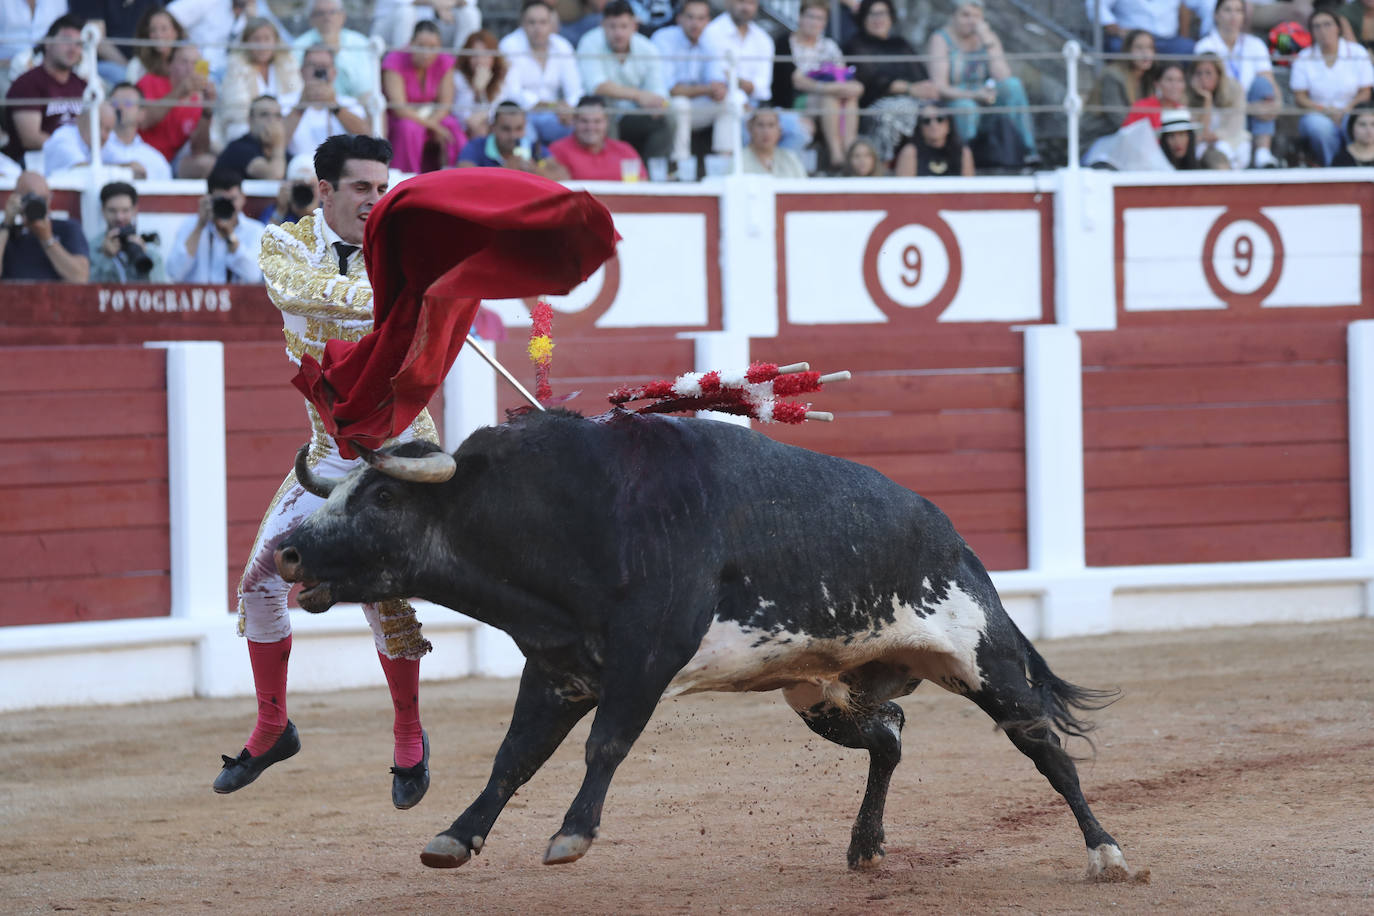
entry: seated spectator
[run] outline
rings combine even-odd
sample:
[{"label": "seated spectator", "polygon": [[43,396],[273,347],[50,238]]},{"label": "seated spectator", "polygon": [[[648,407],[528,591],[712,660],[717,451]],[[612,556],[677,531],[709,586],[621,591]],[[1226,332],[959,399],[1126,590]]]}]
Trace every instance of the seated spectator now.
[{"label": "seated spectator", "polygon": [[299,94],[302,84],[300,69],[289,48],[283,44],[275,26],[265,18],[253,18],[244,26],[243,45],[231,49],[224,79],[219,90],[220,100],[211,122],[211,141],[213,149],[222,150],[229,142],[245,135],[249,131],[248,116],[251,101],[263,95],[279,98]]},{"label": "seated spectator", "polygon": [[44,40],[50,27],[55,20],[69,12],[67,0],[32,0],[32,3],[0,3],[0,87],[7,85],[12,59],[22,57]]},{"label": "seated spectator", "polygon": [[881,60],[855,60],[855,79],[865,88],[859,103],[861,109],[876,109],[875,113],[862,117],[860,129],[874,141],[884,162],[892,159],[900,142],[914,132],[920,104],[938,99],[938,90],[924,65],[913,59],[917,54],[915,47],[894,31],[897,21],[892,0],[862,0],[858,15],[860,31],[844,48],[845,56],[852,58],[886,57]]},{"label": "seated spectator", "polygon": [[166,76],[148,73],[137,84],[145,99],[143,124],[139,134],[171,164],[178,178],[194,178],[207,175],[216,159],[211,151],[210,132],[211,110],[218,93],[209,78],[209,68],[194,45],[183,45],[173,49]]},{"label": "seated spectator", "polygon": [[157,233],[141,236],[137,231],[138,191],[126,182],[114,182],[104,186],[99,193],[106,230],[95,234],[89,239],[90,259],[90,283],[167,282]]},{"label": "seated spectator", "polygon": [[520,28],[503,37],[498,45],[509,65],[505,94],[527,111],[527,122],[535,139],[547,145],[570,134],[573,108],[583,95],[583,85],[573,45],[566,38],[554,33],[557,26],[557,15],[548,0],[526,0],[521,12]]},{"label": "seated spectator", "polygon": [[249,178],[273,180],[284,180],[287,158],[286,149],[290,136],[286,131],[280,104],[270,96],[260,96],[253,100],[249,110],[249,133],[228,143],[215,162],[214,171],[224,173],[235,173]]},{"label": "seated spectator", "polygon": [[722,107],[728,93],[726,84],[710,74],[711,51],[702,40],[702,35],[710,20],[711,9],[708,0],[683,0],[679,7],[675,25],[656,30],[650,38],[662,56],[671,107],[675,114],[675,127],[672,156],[675,161],[691,156],[691,132],[714,125],[711,148],[717,152],[729,152],[734,148],[735,118]]},{"label": "seated spectator", "polygon": [[898,177],[927,176],[956,176],[970,177],[975,175],[975,165],[971,150],[962,140],[950,112],[928,108],[921,113],[916,131],[904,141],[898,152],[894,172]]},{"label": "seated spectator", "polygon": [[376,0],[371,34],[382,38],[389,47],[405,47],[419,22],[428,21],[436,25],[442,48],[461,47],[469,35],[482,27],[482,14],[476,0]]},{"label": "seated spectator", "polygon": [[1160,148],[1168,162],[1177,170],[1194,170],[1200,168],[1196,153],[1196,134],[1200,125],[1191,120],[1191,114],[1185,109],[1173,109],[1161,113],[1161,125],[1157,130]]},{"label": "seated spectator", "polygon": [[735,77],[740,88],[734,97],[727,95],[725,112],[732,120],[743,112],[760,105],[772,106],[779,117],[782,131],[781,145],[787,149],[800,150],[810,145],[813,139],[814,127],[810,122],[804,123],[797,112],[779,109],[773,101],[773,41],[755,21],[758,10],[758,0],[725,0],[726,11],[715,18],[704,30],[701,41],[707,46],[709,56],[708,75],[711,80],[729,85],[726,55],[734,54],[735,62]]},{"label": "seated spectator", "polygon": [[1100,13],[1105,50],[1114,54],[1121,49],[1125,35],[1132,30],[1139,29],[1149,32],[1154,38],[1158,53],[1166,55],[1187,55],[1193,52],[1192,32],[1194,16],[1193,10],[1180,0],[1086,0],[1087,15],[1090,22]]},{"label": "seated spectator", "polygon": [[440,37],[438,28],[428,20],[416,24],[409,42],[411,49],[392,51],[382,60],[382,86],[388,105],[388,136],[394,148],[393,168],[406,172],[423,172],[454,165],[467,137],[451,112],[455,91],[450,74],[456,64],[452,56],[439,53]]},{"label": "seated spectator", "polygon": [[258,261],[263,224],[242,214],[245,199],[241,187],[242,177],[239,173],[214,170],[207,178],[207,194],[200,199],[197,213],[184,219],[167,254],[166,272],[170,283],[236,283],[261,284],[262,276]]},{"label": "seated spectator", "polygon": [[[84,112],[75,120],[58,128],[45,143],[42,150],[45,177],[50,178],[60,173],[74,169],[89,166],[92,160],[91,120],[88,113]],[[112,133],[115,123],[115,110],[108,101],[100,105],[98,118],[100,135],[98,142],[102,148]]]},{"label": "seated spectator", "polygon": [[776,111],[767,107],[754,109],[748,121],[750,143],[742,150],[742,171],[746,174],[764,174],[780,178],[808,178],[806,170],[797,154],[779,146],[782,134],[780,120]]},{"label": "seated spectator", "polygon": [[1279,164],[1272,151],[1277,117],[1281,108],[1279,88],[1275,80],[1268,48],[1263,40],[1244,31],[1246,12],[1245,0],[1217,0],[1214,15],[1215,29],[1196,42],[1195,51],[1199,55],[1214,54],[1224,62],[1226,75],[1237,84],[1248,106],[1246,126],[1254,141],[1253,165],[1257,168],[1275,167]]},{"label": "seated spectator", "polygon": [[453,114],[469,138],[484,135],[489,125],[490,108],[503,97],[508,66],[506,59],[498,52],[496,39],[490,32],[480,30],[469,35],[462,49],[470,53],[460,55],[453,72],[454,90]]},{"label": "seated spectator", "polygon": [[97,48],[97,71],[108,85],[125,81],[126,70],[135,53],[134,48],[116,39],[134,39],[136,27],[146,13],[161,6],[159,0],[70,0],[70,12],[87,24],[94,24],[101,29],[103,36]]},{"label": "seated spectator", "polygon": [[581,5],[582,15],[575,19],[567,17],[559,32],[560,36],[574,47],[579,46],[581,40],[587,35],[600,27],[603,19],[604,9],[609,0],[582,0]]},{"label": "seated spectator", "polygon": [[1194,62],[1189,80],[1189,104],[1198,114],[1201,124],[1198,151],[1199,158],[1206,163],[1206,154],[1214,149],[1227,158],[1228,168],[1248,168],[1251,154],[1250,134],[1245,128],[1246,118],[1245,100],[1238,83],[1227,74],[1220,58],[1208,52]]},{"label": "seated spectator", "polygon": [[1347,122],[1347,134],[1349,142],[1334,156],[1332,163],[1332,167],[1374,167],[1374,105],[1366,103],[1356,107]]},{"label": "seated spectator", "polygon": [[862,136],[852,142],[845,156],[843,173],[844,177],[885,177],[891,174],[886,165],[880,158],[873,142]]},{"label": "seated spectator", "polygon": [[[1021,81],[1012,74],[1000,40],[984,19],[983,0],[957,0],[954,15],[947,27],[937,30],[929,40],[927,52],[931,58],[928,69],[946,109],[953,113],[960,137],[972,142],[982,129],[994,133],[989,128],[1000,120],[1011,119],[1028,163],[1039,163],[1031,119],[1026,107],[1029,103]],[[1018,109],[1008,114],[981,115],[980,106]],[[1015,165],[1020,163],[1004,161],[998,165]]]},{"label": "seated spectator", "polygon": [[1154,94],[1139,99],[1131,108],[1123,121],[1123,128],[1140,120],[1148,120],[1154,129],[1158,130],[1162,123],[1161,116],[1163,112],[1187,108],[1187,80],[1183,65],[1175,60],[1161,64],[1156,80]]},{"label": "seated spectator", "polygon": [[839,46],[825,34],[830,10],[830,0],[803,0],[797,30],[777,40],[772,82],[775,105],[781,108],[793,108],[818,118],[828,152],[828,162],[836,169],[844,162],[846,146],[858,133],[858,101],[863,93],[863,85],[853,79],[853,68],[846,68]]},{"label": "seated spectator", "polygon": [[642,158],[665,157],[670,153],[674,134],[674,118],[670,112],[661,56],[652,42],[638,33],[635,15],[626,0],[611,0],[604,8],[601,27],[588,32],[579,43],[577,49],[584,91],[603,97],[615,114],[612,126],[612,134],[636,147]]},{"label": "seated spectator", "polygon": [[319,207],[318,182],[314,169],[313,152],[295,155],[288,164],[286,180],[281,183],[276,200],[263,211],[261,221],[266,225],[278,225],[296,222]]},{"label": "seated spectator", "polygon": [[370,128],[364,107],[359,100],[337,94],[336,87],[338,82],[333,53],[328,46],[321,44],[307,50],[301,65],[300,75],[303,87],[300,91],[282,96],[279,101],[285,113],[284,130],[288,139],[287,157],[313,153],[328,137],[340,134],[369,134]]},{"label": "seated spectator", "polygon": [[64,15],[52,22],[43,41],[43,62],[16,78],[7,92],[7,99],[48,99],[47,104],[20,104],[0,106],[0,127],[8,136],[8,144],[0,151],[22,165],[25,152],[40,150],[57,128],[77,118],[83,109],[82,97],[87,83],[73,71],[81,56],[80,24],[74,17]]},{"label": "seated spectator", "polygon": [[50,211],[51,193],[42,175],[27,170],[18,177],[13,191],[7,201],[0,231],[0,280],[29,280],[83,283],[88,281],[90,267],[88,246],[77,225],[72,221],[53,218]]},{"label": "seated spectator", "polygon": [[[579,103],[574,116],[573,134],[550,145],[550,153],[566,170],[570,178],[577,180],[621,181],[632,175],[635,180],[648,180],[643,162],[634,148],[627,143],[608,137],[609,122],[604,101],[595,95],[584,96]],[[633,172],[627,172],[627,162],[635,164]]]},{"label": "seated spectator", "polygon": [[536,141],[527,140],[527,127],[524,113],[515,102],[506,101],[498,104],[492,113],[490,126],[487,135],[469,140],[459,155],[458,167],[501,167],[539,174],[554,180],[565,180],[568,174],[561,164],[550,156],[548,150]]},{"label": "seated spectator", "polygon": [[102,147],[102,158],[105,164],[125,166],[131,169],[136,180],[171,180],[172,170],[166,159],[138,134],[143,119],[142,94],[138,87],[128,83],[119,83],[110,91],[109,100],[115,115],[114,129]]},{"label": "seated spectator", "polygon": [[302,59],[306,51],[322,43],[333,51],[336,69],[335,90],[338,96],[355,98],[367,106],[380,103],[379,71],[373,61],[369,38],[364,34],[344,27],[346,16],[341,0],[313,0],[309,7],[309,21],[312,27],[292,43],[298,61]]},{"label": "seated spectator", "polygon": [[1360,45],[1340,38],[1339,18],[1330,9],[1322,8],[1313,12],[1309,20],[1309,30],[1313,36],[1313,45],[1299,53],[1293,63],[1289,84],[1297,106],[1306,111],[1299,120],[1299,135],[1319,165],[1329,166],[1343,143],[1344,123],[1353,107],[1370,100],[1374,71],[1368,52]]},{"label": "seated spectator", "polygon": [[134,36],[137,40],[155,42],[155,44],[137,46],[125,72],[125,81],[136,84],[147,74],[168,77],[172,54],[177,44],[187,40],[186,31],[172,14],[158,5],[146,11],[136,26]]},{"label": "seated spectator", "polygon": [[1123,43],[1125,58],[1113,60],[1103,67],[1087,103],[1088,110],[1081,120],[1081,138],[1084,149],[1083,162],[1088,163],[1094,160],[1094,146],[1122,127],[1128,111],[1138,100],[1153,96],[1156,74],[1154,37],[1145,31],[1137,29],[1127,33]]}]

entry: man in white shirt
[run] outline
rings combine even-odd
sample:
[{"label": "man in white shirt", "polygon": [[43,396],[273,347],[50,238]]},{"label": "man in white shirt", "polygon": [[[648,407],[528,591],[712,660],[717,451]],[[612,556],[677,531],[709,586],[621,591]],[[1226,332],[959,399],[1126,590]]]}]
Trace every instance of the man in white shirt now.
[{"label": "man in white shirt", "polygon": [[520,28],[500,39],[499,49],[509,63],[503,94],[517,102],[526,112],[530,140],[547,145],[570,134],[572,129],[573,108],[583,96],[583,86],[574,47],[567,40],[556,34],[557,15],[549,0],[525,0],[521,13]]},{"label": "man in white shirt", "polygon": [[[48,177],[76,168],[90,165],[92,153],[90,130],[91,120],[88,112],[83,112],[75,121],[58,127],[42,146],[44,175]],[[103,148],[104,141],[111,135],[115,122],[115,112],[109,101],[101,104],[99,111],[100,142]]]},{"label": "man in white shirt", "polygon": [[0,0],[0,78],[1,90],[8,87],[11,60],[31,50],[43,40],[51,24],[59,17],[69,12],[67,0]]},{"label": "man in white shirt", "polygon": [[370,132],[364,107],[357,99],[336,94],[336,72],[333,52],[327,45],[317,44],[305,52],[301,68],[303,86],[299,92],[285,94],[278,99],[283,109],[287,112],[283,129],[289,138],[287,150],[289,156],[311,154],[330,136],[345,134],[366,134]]},{"label": "man in white shirt", "polygon": [[613,128],[617,138],[630,143],[643,159],[668,156],[673,142],[675,118],[670,110],[660,53],[653,43],[637,31],[638,22],[627,0],[611,0],[604,8],[601,26],[584,35],[577,48],[584,90],[605,99],[614,113]]},{"label": "man in white shirt", "polygon": [[468,36],[482,27],[482,14],[476,0],[376,0],[371,35],[380,37],[392,48],[408,46],[416,23],[422,20],[432,21],[438,26],[442,46],[448,48],[462,47]]},{"label": "man in white shirt", "polygon": [[710,20],[711,9],[708,0],[682,0],[675,25],[656,30],[650,38],[663,56],[671,105],[677,116],[672,156],[676,161],[689,157],[691,131],[713,125],[712,150],[727,153],[733,148],[730,136],[735,120],[723,105],[727,95],[727,85],[721,80],[713,80],[710,75],[710,50],[700,39]]},{"label": "man in white shirt", "polygon": [[142,139],[139,133],[142,116],[143,93],[136,85],[121,82],[111,90],[109,97],[115,116],[114,129],[102,147],[102,158],[105,164],[122,165],[131,169],[136,180],[170,181],[173,177],[170,165],[160,152]]},{"label": "man in white shirt", "polygon": [[1156,53],[1163,55],[1188,55],[1193,53],[1194,42],[1191,36],[1195,8],[1200,0],[1185,3],[1180,0],[1084,0],[1089,21],[1100,11],[1105,48],[1109,52],[1118,52],[1125,34],[1136,29],[1143,29],[1155,37]]},{"label": "man in white shirt", "polygon": [[[743,111],[769,104],[772,98],[773,59],[775,52],[774,42],[763,29],[754,22],[758,9],[758,0],[727,0],[726,11],[714,19],[703,31],[701,41],[706,46],[712,62],[708,70],[709,79],[730,86],[728,56],[734,57],[734,70],[740,90],[726,93],[726,112],[734,121],[729,130],[743,137],[740,117]],[[779,145],[786,149],[801,150],[810,142],[795,111],[778,111],[782,132]],[[719,146],[712,145],[719,151],[733,149],[733,145]]]},{"label": "man in white shirt", "polygon": [[244,197],[241,187],[242,177],[239,173],[216,169],[207,178],[208,193],[200,200],[198,212],[183,222],[167,255],[166,271],[170,283],[261,283],[263,278],[258,262],[264,224],[243,215]]},{"label": "man in white shirt", "polygon": [[322,43],[335,52],[336,79],[335,90],[341,96],[353,97],[367,105],[370,98],[380,97],[378,66],[372,55],[369,36],[343,27],[347,17],[341,0],[315,0],[310,5],[309,18],[312,28],[293,42],[293,49],[299,61],[306,51]]}]

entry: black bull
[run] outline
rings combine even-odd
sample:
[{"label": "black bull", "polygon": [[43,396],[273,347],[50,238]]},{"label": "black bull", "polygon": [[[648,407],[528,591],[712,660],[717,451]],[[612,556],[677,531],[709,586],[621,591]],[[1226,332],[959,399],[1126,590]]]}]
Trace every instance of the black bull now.
[{"label": "black bull", "polygon": [[847,856],[851,868],[874,866],[883,858],[883,813],[891,775],[899,760],[903,711],[894,701],[928,679],[973,701],[991,717],[1067,801],[1087,842],[1090,875],[1117,880],[1129,874],[1120,849],[1091,812],[1057,732],[1080,737],[1089,726],[1075,711],[1101,708],[1111,697],[1058,679],[1007,615],[981,562],[935,505],[865,466],[781,444],[752,430],[713,421],[615,412],[591,419],[564,411],[532,412],[471,435],[451,458],[433,446],[413,442],[369,457],[370,464],[340,481],[318,479],[297,459],[300,483],[328,500],[281,544],[276,561],[284,578],[305,583],[301,606],[318,613],[334,604],[413,596],[452,608],[507,632],[527,658],[511,723],[482,794],[420,856],[429,867],[457,867],[480,851],[506,801],[537,771],[581,718],[597,708],[587,743],[585,778],[545,856],[547,864],[581,858],[595,838],[610,780],[663,697],[704,690],[780,690],[808,727],[831,742],[870,752],[869,775]]}]

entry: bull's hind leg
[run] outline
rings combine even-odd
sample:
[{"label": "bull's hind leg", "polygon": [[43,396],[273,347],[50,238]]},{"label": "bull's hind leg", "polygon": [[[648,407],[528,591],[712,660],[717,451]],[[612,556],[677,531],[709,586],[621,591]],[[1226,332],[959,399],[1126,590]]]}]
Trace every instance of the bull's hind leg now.
[{"label": "bull's hind leg", "polygon": [[870,757],[866,791],[853,827],[847,857],[850,869],[876,868],[885,857],[883,819],[891,777],[901,757],[901,733],[904,723],[904,712],[894,701],[865,705],[861,697],[849,694],[850,705],[842,707],[830,699],[816,685],[806,684],[784,689],[784,697],[812,731],[828,740],[845,747],[868,750]]},{"label": "bull's hind leg", "polygon": [[526,663],[508,731],[497,753],[489,781],[481,794],[446,831],[436,836],[427,846],[420,858],[425,865],[437,868],[456,868],[469,860],[472,854],[480,851],[491,828],[510,797],[530,778],[557,748],[580,719],[597,704],[593,698],[568,695],[574,689],[552,680],[533,663]]}]

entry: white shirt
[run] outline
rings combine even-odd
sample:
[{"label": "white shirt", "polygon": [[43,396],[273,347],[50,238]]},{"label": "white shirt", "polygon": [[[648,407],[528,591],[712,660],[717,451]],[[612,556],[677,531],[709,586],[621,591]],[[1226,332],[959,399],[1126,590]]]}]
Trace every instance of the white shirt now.
[{"label": "white shirt", "polygon": [[1222,59],[1230,76],[1247,94],[1258,73],[1272,72],[1272,65],[1268,49],[1263,40],[1249,33],[1241,33],[1233,48],[1228,49],[1218,32],[1213,31],[1198,41],[1194,49],[1195,54],[1213,53]]},{"label": "white shirt", "polygon": [[68,11],[68,0],[36,0],[34,8],[31,12],[26,0],[0,0],[0,60],[8,60],[25,51],[30,51],[42,39],[53,22]]},{"label": "white shirt", "polygon": [[113,131],[102,148],[102,159],[106,164],[125,165],[136,162],[144,167],[147,180],[171,180],[173,176],[170,165],[160,152],[135,133],[132,143],[124,143]]},{"label": "white shirt", "polygon": [[1305,90],[1315,104],[1341,108],[1348,104],[1360,88],[1374,86],[1374,68],[1367,50],[1358,44],[1340,38],[1335,65],[1328,67],[1323,59],[1320,49],[1315,45],[1301,51],[1293,63],[1290,78],[1290,89],[1294,91]]},{"label": "white shirt", "polygon": [[50,176],[73,167],[89,163],[91,158],[91,148],[82,138],[76,123],[68,123],[57,128],[42,146],[44,174]]},{"label": "white shirt", "polygon": [[202,57],[210,64],[213,75],[223,76],[227,59],[226,43],[230,40],[235,21],[231,0],[170,0],[165,7],[186,30],[188,40],[199,45]]},{"label": "white shirt", "polygon": [[713,61],[708,69],[712,81],[726,81],[726,70],[723,56],[726,50],[733,50],[736,58],[736,71],[740,80],[752,82],[754,90],[749,96],[751,101],[758,103],[770,101],[773,69],[774,43],[756,22],[749,22],[746,33],[742,36],[728,13],[722,13],[707,26],[700,39]]},{"label": "white shirt", "polygon": [[688,39],[680,26],[673,25],[656,31],[650,37],[663,56],[666,82],[670,90],[677,85],[703,85],[708,83],[709,52],[701,38],[694,44]]},{"label": "white shirt", "polygon": [[[1100,0],[1101,25],[1117,25],[1124,31],[1142,29],[1159,38],[1172,38],[1178,36],[1180,0]],[[1085,5],[1089,21],[1093,19],[1099,0],[1086,0]]]},{"label": "white shirt", "polygon": [[219,235],[211,221],[203,228],[194,259],[186,253],[186,243],[196,226],[198,217],[193,214],[184,220],[170,249],[166,249],[166,269],[169,282],[210,284],[239,283],[258,284],[264,280],[258,262],[261,239],[265,226],[260,222],[240,214],[235,232],[239,242],[237,250],[233,255],[229,255],[227,242]]},{"label": "white shirt", "polygon": [[[338,118],[328,108],[311,106],[305,109],[288,146],[288,155],[293,156],[305,153],[313,154],[320,144],[331,136],[350,133]],[[355,98],[336,95],[336,104],[365,121],[367,117],[365,109]],[[289,114],[299,102],[301,91],[281,96],[278,101],[283,111]]]},{"label": "white shirt", "polygon": [[512,99],[528,110],[540,103],[562,101],[575,106],[585,92],[574,48],[570,42],[555,33],[549,36],[546,61],[542,66],[532,54],[527,36],[523,29],[517,29],[500,40],[498,48],[507,59],[509,66],[501,92],[502,97]]}]

